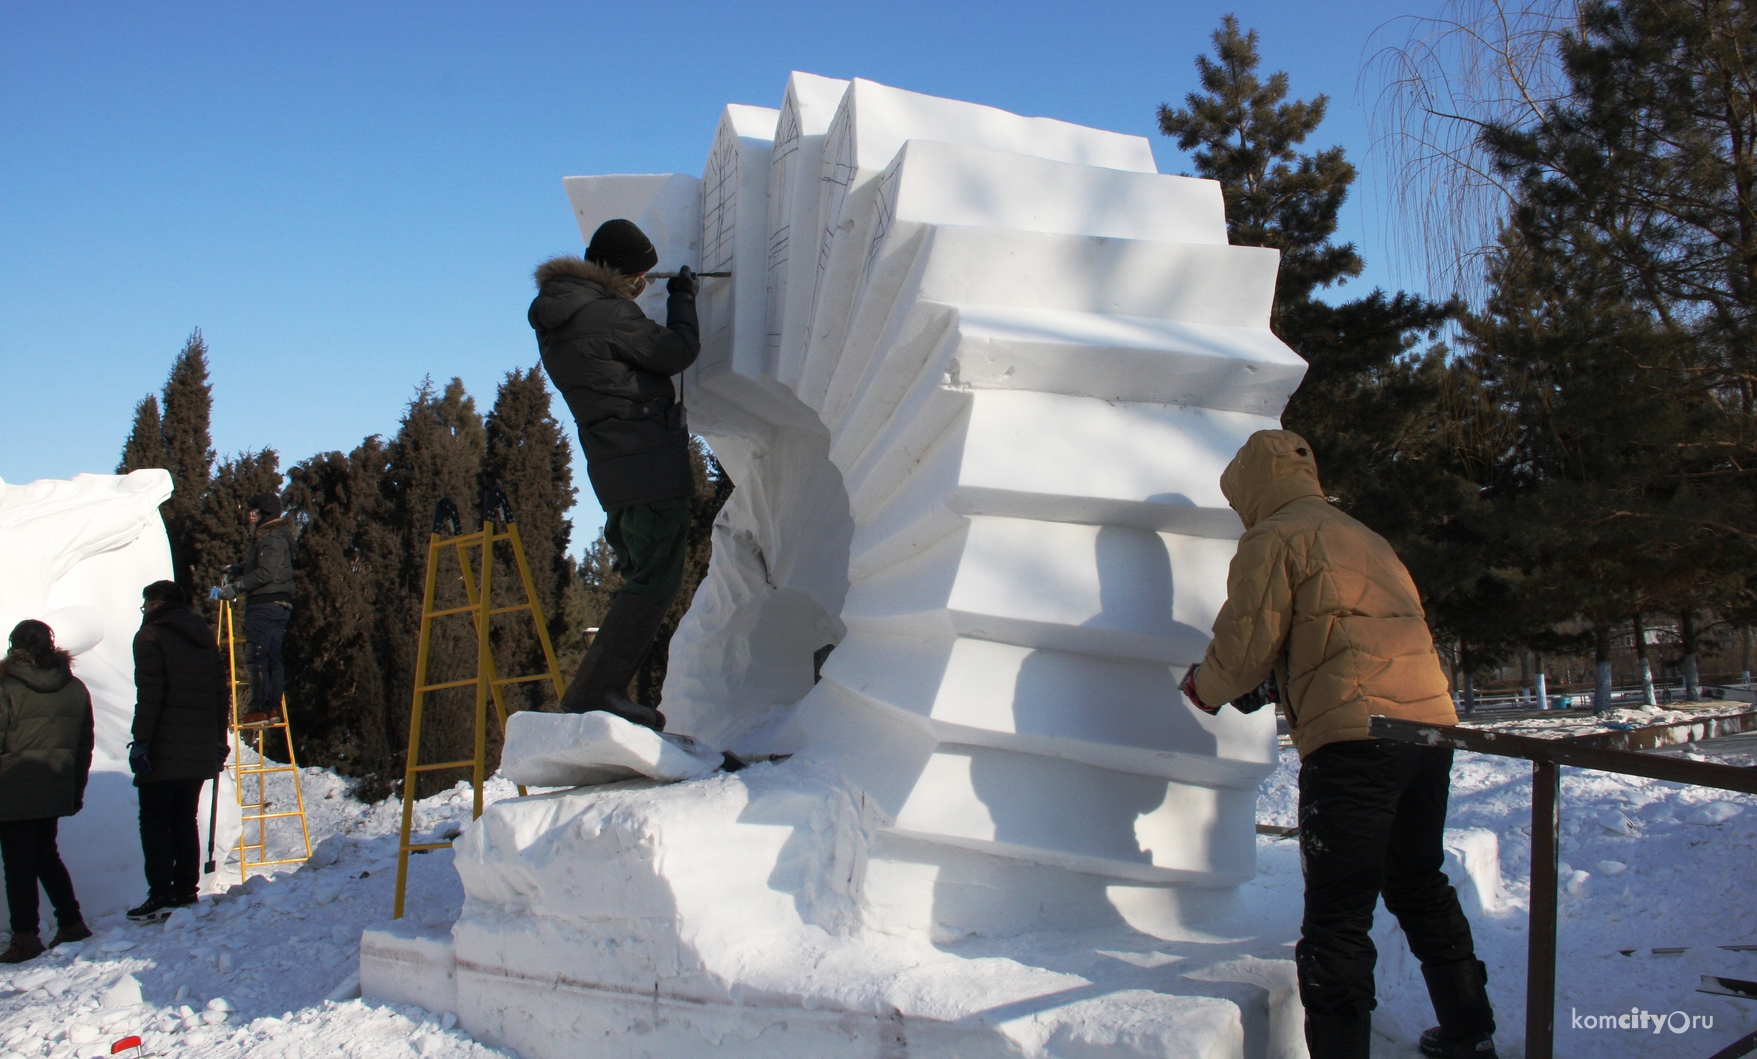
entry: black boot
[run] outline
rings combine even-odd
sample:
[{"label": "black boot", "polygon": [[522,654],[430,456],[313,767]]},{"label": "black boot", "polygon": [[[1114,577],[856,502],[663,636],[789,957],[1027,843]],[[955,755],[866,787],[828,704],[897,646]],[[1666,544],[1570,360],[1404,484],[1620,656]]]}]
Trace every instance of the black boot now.
[{"label": "black boot", "polygon": [[639,596],[626,592],[615,595],[612,605],[572,681],[562,696],[561,710],[573,713],[605,711],[658,731],[664,728],[664,716],[658,710],[631,701],[625,696],[629,682],[645,657],[663,621],[665,611]]},{"label": "black boot", "polygon": [[1497,1059],[1492,1036],[1496,1028],[1491,1006],[1486,993],[1486,967],[1480,960],[1471,959],[1451,963],[1423,965],[1422,970],[1440,1026],[1429,1029],[1422,1034],[1419,1045],[1422,1054],[1439,1059]]},{"label": "black boot", "polygon": [[1370,1059],[1370,1012],[1354,1011],[1313,1012],[1308,1010],[1305,1016],[1305,1033],[1310,1059]]},{"label": "black boot", "polygon": [[6,950],[0,954],[0,964],[13,964],[25,962],[45,952],[45,947],[36,933],[14,933]]}]

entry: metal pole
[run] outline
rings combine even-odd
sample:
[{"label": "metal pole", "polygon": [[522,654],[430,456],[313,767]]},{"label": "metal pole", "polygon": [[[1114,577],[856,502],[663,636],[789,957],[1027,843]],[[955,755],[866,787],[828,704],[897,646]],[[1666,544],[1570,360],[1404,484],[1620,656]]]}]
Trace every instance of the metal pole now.
[{"label": "metal pole", "polygon": [[1551,761],[1539,760],[1533,762],[1530,891],[1528,926],[1528,968],[1525,1056],[1529,1059],[1553,1059],[1558,882],[1559,767]]}]

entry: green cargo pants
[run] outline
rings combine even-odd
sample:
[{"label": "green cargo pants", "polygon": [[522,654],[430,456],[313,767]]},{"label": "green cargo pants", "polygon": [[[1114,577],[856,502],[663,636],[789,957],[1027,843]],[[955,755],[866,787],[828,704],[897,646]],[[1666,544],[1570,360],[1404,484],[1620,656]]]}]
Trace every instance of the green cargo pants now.
[{"label": "green cargo pants", "polygon": [[620,592],[632,593],[662,610],[668,609],[680,591],[687,552],[691,500],[683,498],[621,508],[606,514],[605,537],[615,556],[616,568],[625,581]]}]

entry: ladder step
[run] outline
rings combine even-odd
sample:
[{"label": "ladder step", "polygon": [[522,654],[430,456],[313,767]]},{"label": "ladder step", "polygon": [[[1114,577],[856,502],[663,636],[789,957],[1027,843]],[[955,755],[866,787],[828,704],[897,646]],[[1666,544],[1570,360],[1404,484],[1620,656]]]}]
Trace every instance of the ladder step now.
[{"label": "ladder step", "polygon": [[281,813],[244,815],[239,819],[249,821],[256,821],[278,819],[301,816],[305,814],[298,811],[290,811]]},{"label": "ladder step", "polygon": [[451,842],[417,844],[402,846],[399,851],[403,853],[445,848],[451,848],[454,844]]},{"label": "ladder step", "polygon": [[478,678],[473,677],[467,679],[447,682],[436,684],[419,686],[415,691],[422,693],[445,689],[469,686],[473,686],[478,683]]},{"label": "ladder step", "polygon": [[411,771],[419,772],[462,767],[474,767],[477,763],[472,759],[467,760],[430,764],[421,764],[412,767]]},{"label": "ladder step", "polygon": [[451,608],[429,612],[422,617],[426,618],[430,618],[474,612],[477,608],[471,604],[466,606]]},{"label": "ladder step", "polygon": [[515,684],[545,680],[550,680],[551,676],[547,673],[512,678],[507,678],[494,681],[497,685]]}]

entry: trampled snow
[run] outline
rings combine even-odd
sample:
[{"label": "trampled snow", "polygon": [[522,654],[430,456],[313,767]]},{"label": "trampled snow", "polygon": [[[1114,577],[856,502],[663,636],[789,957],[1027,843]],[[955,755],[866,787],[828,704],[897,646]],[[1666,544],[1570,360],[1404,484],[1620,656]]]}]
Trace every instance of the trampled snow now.
[{"label": "trampled snow", "polygon": [[[346,797],[344,782],[320,769],[303,772],[313,832],[325,864],[260,878],[228,895],[205,895],[201,916],[181,912],[166,926],[138,926],[113,915],[95,920],[96,938],[0,973],[0,1056],[107,1055],[112,1041],[139,1032],[153,1055],[374,1058],[419,1055],[506,1055],[465,1037],[441,1011],[349,999],[361,930],[389,919],[398,803],[363,805]],[[1708,1055],[1757,1025],[1757,1003],[1695,992],[1701,974],[1757,980],[1757,954],[1716,948],[1757,942],[1757,900],[1748,883],[1757,841],[1757,803],[1744,796],[1569,769],[1563,779],[1563,860],[1585,880],[1561,898],[1556,1054],[1562,1058]],[[1479,950],[1489,967],[1502,1056],[1521,1055],[1528,885],[1529,765],[1461,752],[1455,765],[1450,823],[1456,847],[1485,832],[1498,839],[1500,890],[1472,920]],[[1113,983],[1118,999],[1143,998],[1175,979],[1194,946],[1117,929],[968,939],[941,948],[948,956],[1015,961],[1053,975]],[[1413,1057],[1415,1036],[1433,1021],[1418,970],[1382,907],[1374,933],[1381,952],[1375,1055]],[[1301,891],[1296,842],[1261,836],[1257,846],[1258,877],[1240,889],[1254,930],[1288,948],[1297,936]],[[448,850],[412,858],[408,923],[444,937],[464,896]],[[1259,820],[1293,824],[1298,761],[1286,750],[1280,765],[1261,788]],[[469,793],[461,787],[418,803],[417,832],[438,837],[469,823]],[[1699,1024],[1683,1032],[1594,1028],[1597,1019],[1633,1010]],[[719,776],[665,788],[676,796],[738,779]],[[1019,1055],[1061,1055],[1070,1042],[1049,1040]],[[491,804],[515,794],[510,784],[496,777],[487,793]],[[1631,823],[1628,835],[1603,827],[1599,818],[1615,812]],[[1172,1033],[1142,1013],[1132,1031]],[[1092,1004],[1104,999],[1084,989],[1057,1001]],[[207,1013],[215,1000],[231,1006],[223,1020]],[[236,887],[236,869],[211,882]],[[1678,947],[1681,955],[1655,955],[1652,950]],[[130,978],[142,999],[131,1004]]]}]

